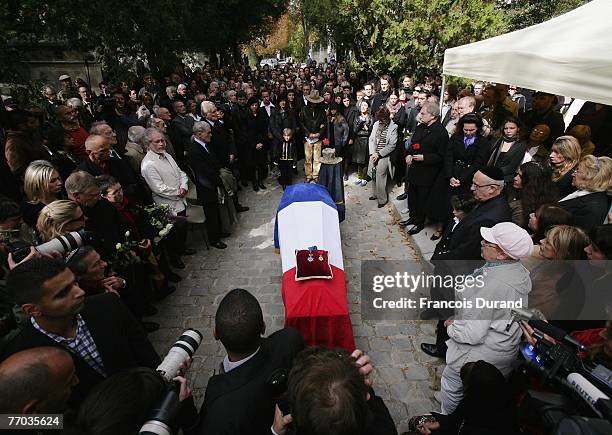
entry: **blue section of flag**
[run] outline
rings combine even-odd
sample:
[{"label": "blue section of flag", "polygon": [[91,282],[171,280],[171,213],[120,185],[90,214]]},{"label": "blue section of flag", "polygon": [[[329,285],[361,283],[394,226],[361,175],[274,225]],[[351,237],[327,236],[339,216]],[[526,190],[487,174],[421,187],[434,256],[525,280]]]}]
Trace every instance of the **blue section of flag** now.
[{"label": "blue section of flag", "polygon": [[335,203],[332,199],[326,187],[318,184],[306,183],[288,185],[277,208],[277,217],[275,221],[274,236],[274,242],[275,248],[280,248],[278,236],[278,212],[295,202],[322,202],[337,210],[337,207]]}]

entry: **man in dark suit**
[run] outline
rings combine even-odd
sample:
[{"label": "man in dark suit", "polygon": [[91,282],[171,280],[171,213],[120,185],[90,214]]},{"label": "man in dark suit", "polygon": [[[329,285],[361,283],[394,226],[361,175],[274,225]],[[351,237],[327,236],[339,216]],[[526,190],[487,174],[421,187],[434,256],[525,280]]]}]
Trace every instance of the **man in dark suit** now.
[{"label": "man in dark suit", "polygon": [[201,121],[195,123],[193,129],[193,137],[190,143],[187,155],[187,159],[194,174],[198,196],[202,203],[206,219],[206,224],[208,235],[212,245],[218,249],[224,249],[228,246],[220,240],[221,235],[221,224],[219,212],[218,197],[217,188],[223,186],[219,173],[221,166],[213,152],[211,146],[212,133],[210,125],[206,122]]},{"label": "man in dark suit", "polygon": [[106,137],[93,134],[88,136],[85,142],[85,147],[88,157],[76,168],[89,173],[94,176],[98,176],[106,174],[114,177],[121,185],[126,196],[132,200],[142,204],[151,203],[150,194],[125,159],[121,158],[117,155],[111,154],[111,146]]},{"label": "man in dark suit", "polygon": [[100,196],[100,189],[96,182],[95,178],[90,173],[83,171],[75,171],[65,180],[65,188],[69,199],[75,202],[79,205],[87,219],[85,223],[86,230],[94,232],[95,238],[93,243],[103,259],[110,260],[115,252],[117,243],[123,242],[125,238],[124,234],[128,229],[116,208],[107,200]]},{"label": "man in dark suit", "polygon": [[274,390],[273,381],[287,376],[294,358],[304,347],[303,339],[295,329],[283,329],[272,334],[267,338],[260,337],[266,332],[261,308],[256,298],[244,289],[234,289],[225,296],[219,305],[215,318],[214,337],[221,341],[227,352],[226,356],[220,368],[220,373],[210,378],[200,413],[200,423],[196,434],[269,434],[274,415],[275,405],[275,396],[283,392]]},{"label": "man in dark suit", "polygon": [[391,78],[387,75],[383,75],[380,79],[380,92],[374,95],[372,99],[371,112],[374,116],[381,107],[385,106],[387,102],[393,86]]},{"label": "man in dark suit", "polygon": [[185,162],[185,153],[189,147],[191,140],[192,133],[194,122],[194,118],[187,115],[187,110],[184,102],[177,100],[173,104],[175,115],[169,126],[169,134],[174,148],[178,163],[182,166]]},{"label": "man in dark suit", "polygon": [[161,361],[136,320],[115,294],[103,294],[85,299],[85,293],[76,282],[74,275],[62,260],[41,256],[22,263],[12,270],[7,277],[7,288],[11,295],[31,319],[25,327],[4,349],[4,357],[29,348],[44,346],[58,346],[69,350],[72,354],[79,383],[73,391],[71,402],[78,405],[90,389],[105,378],[122,370],[141,366],[156,368]]},{"label": "man in dark suit", "polygon": [[[440,272],[454,275],[461,274],[469,274],[482,265],[481,248],[482,237],[480,233],[480,227],[491,227],[499,223],[511,221],[511,212],[506,198],[502,193],[504,186],[504,175],[500,168],[488,166],[481,169],[474,174],[471,188],[475,199],[480,203],[463,218],[452,231],[446,232],[438,244],[431,259],[436,265],[436,273]],[[439,324],[437,329],[438,335],[436,344],[423,343],[420,348],[426,353],[433,356],[443,357],[445,352],[444,343],[448,337],[446,335],[446,329]],[[426,319],[437,317],[438,313],[427,311],[421,314],[421,318]]]},{"label": "man in dark suit", "polygon": [[405,162],[408,166],[406,180],[409,188],[407,193],[410,213],[410,219],[401,223],[402,226],[408,226],[408,234],[413,235],[418,233],[424,228],[425,220],[425,205],[433,185],[443,167],[443,163],[449,138],[446,129],[439,123],[439,106],[434,103],[425,103],[420,111],[421,123],[415,130],[412,140],[412,144]]}]

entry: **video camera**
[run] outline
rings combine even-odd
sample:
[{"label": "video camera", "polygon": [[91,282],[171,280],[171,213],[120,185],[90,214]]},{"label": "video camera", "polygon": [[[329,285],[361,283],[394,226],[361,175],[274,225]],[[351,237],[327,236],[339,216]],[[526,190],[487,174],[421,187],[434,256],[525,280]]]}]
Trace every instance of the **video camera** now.
[{"label": "video camera", "polygon": [[[542,320],[534,318],[526,321],[534,330],[534,336],[537,340],[536,344],[522,343],[521,352],[528,367],[540,374],[543,384],[561,388],[564,394],[559,394],[528,390],[526,398],[529,409],[534,410],[550,434],[612,434],[612,371],[600,364],[590,365],[584,363],[578,356],[578,352],[586,351],[586,347],[579,341],[562,330]],[[556,342],[549,341],[544,334],[553,338]]]},{"label": "video camera", "polygon": [[172,346],[164,359],[158,367],[157,372],[169,383],[166,391],[157,404],[151,411],[147,420],[141,428],[139,434],[150,435],[173,435],[176,424],[176,419],[179,413],[181,405],[179,398],[180,386],[180,382],[172,381],[182,364],[195,354],[203,338],[202,334],[198,331],[194,329],[187,329]]},{"label": "video camera", "polygon": [[[45,254],[50,254],[55,251],[63,255],[68,252],[75,250],[85,245],[93,243],[94,237],[93,233],[85,230],[80,230],[55,237],[47,242],[34,247],[39,252]],[[11,252],[14,262],[19,263],[25,259],[30,252],[31,245],[21,242],[13,242],[8,244],[9,251]]]}]

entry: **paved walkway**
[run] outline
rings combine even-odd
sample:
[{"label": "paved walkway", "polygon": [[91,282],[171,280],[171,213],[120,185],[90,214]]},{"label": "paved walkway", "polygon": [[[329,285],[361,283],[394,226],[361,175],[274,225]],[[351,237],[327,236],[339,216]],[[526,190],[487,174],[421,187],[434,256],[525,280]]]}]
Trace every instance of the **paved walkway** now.
[{"label": "paved walkway", "polygon": [[[236,232],[225,241],[228,245],[228,249],[207,251],[197,231],[190,233],[190,244],[199,250],[195,256],[183,257],[187,267],[180,273],[184,278],[175,293],[159,304],[159,314],[151,319],[159,322],[163,327],[149,337],[162,356],[184,329],[191,327],[199,329],[205,337],[194,359],[194,363],[188,374],[197,405],[201,404],[208,379],[218,368],[224,354],[221,344],[213,339],[214,315],[219,302],[228,290],[238,287],[247,289],[257,297],[262,306],[268,334],[283,327],[284,309],[280,293],[281,273],[280,256],[273,252],[273,233],[275,213],[283,190],[269,178],[267,190],[254,193],[250,187],[240,193],[241,202],[252,209],[242,214]],[[357,347],[369,353],[376,369],[374,389],[385,401],[400,431],[407,431],[407,419],[413,415],[438,409],[439,405],[433,399],[434,372],[441,374],[440,360],[429,357],[419,350],[419,343],[433,340],[434,322],[396,321],[375,322],[362,320],[360,301],[360,266],[362,260],[382,259],[395,260],[418,260],[420,256],[409,239],[397,224],[398,211],[392,203],[378,210],[375,201],[369,201],[370,187],[355,187],[352,175],[349,182],[345,183],[346,219],[340,226],[341,230],[349,306]],[[392,199],[401,193],[397,188],[391,194]]]}]

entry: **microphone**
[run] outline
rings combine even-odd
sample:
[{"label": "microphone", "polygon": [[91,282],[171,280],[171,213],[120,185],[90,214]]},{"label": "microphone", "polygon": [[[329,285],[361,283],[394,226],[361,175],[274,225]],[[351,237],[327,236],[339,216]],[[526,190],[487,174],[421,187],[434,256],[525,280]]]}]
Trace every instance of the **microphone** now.
[{"label": "microphone", "polygon": [[592,407],[594,411],[601,415],[599,411],[596,407],[596,402],[600,399],[610,399],[602,391],[597,388],[583,376],[581,374],[573,372],[568,375],[566,379],[567,383]]},{"label": "microphone", "polygon": [[575,347],[581,351],[585,351],[588,349],[581,342],[576,339],[565,332],[565,331],[539,319],[533,319],[528,321],[528,324],[534,328],[539,330],[544,333],[550,336],[556,340],[565,342]]}]

